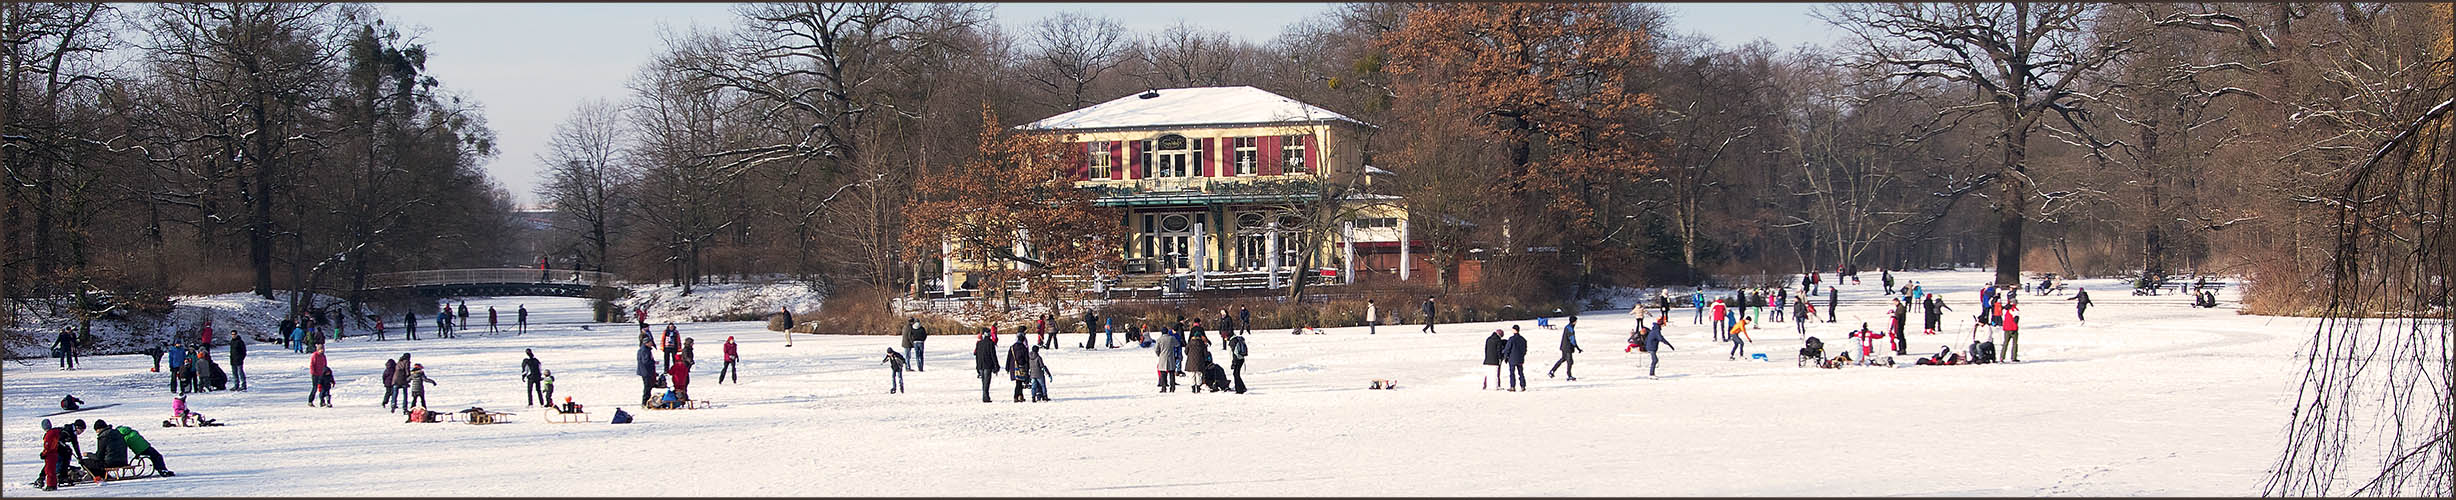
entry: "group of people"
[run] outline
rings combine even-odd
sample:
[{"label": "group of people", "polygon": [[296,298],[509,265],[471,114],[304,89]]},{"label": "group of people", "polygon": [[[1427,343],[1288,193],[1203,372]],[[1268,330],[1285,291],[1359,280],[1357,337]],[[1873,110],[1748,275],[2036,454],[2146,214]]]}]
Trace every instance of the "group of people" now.
[{"label": "group of people", "polygon": [[[1247,339],[1250,329],[1224,325],[1250,325],[1250,312],[1238,311],[1246,316],[1232,316],[1222,309],[1221,328],[1217,331],[1230,362],[1224,367],[1216,362],[1211,335],[1202,318],[1181,318],[1147,334],[1140,323],[1128,323],[1127,342],[1154,349],[1156,385],[1160,393],[1177,392],[1183,377],[1192,377],[1193,392],[1247,392],[1241,372],[1248,354]],[[992,402],[991,387],[997,378],[1008,378],[1013,384],[1012,398],[1016,402],[1050,400],[1049,392],[1052,375],[1044,351],[1058,348],[1048,341],[1035,345],[1026,341],[1033,331],[1045,331],[1045,323],[1019,327],[1013,341],[1001,355],[998,327],[981,327],[976,333],[973,352],[976,374],[982,385],[982,402]],[[909,359],[917,368],[926,331],[917,318],[910,320],[904,339],[905,354],[890,349],[882,362],[891,367],[891,393],[903,392],[902,373]],[[1099,328],[1087,328],[1087,345],[1101,342],[1100,332],[1115,335],[1115,322],[1098,323],[1095,313],[1086,313],[1086,325],[1103,325]]]},{"label": "group of people", "polygon": [[229,332],[226,346],[231,368],[226,372],[212,356],[213,340],[211,323],[208,319],[195,337],[174,333],[170,340],[159,346],[152,346],[143,351],[154,360],[153,371],[160,372],[165,358],[169,361],[171,391],[175,396],[198,392],[226,390],[246,390],[246,379],[244,365],[247,353],[247,342],[236,332]]},{"label": "group of people", "polygon": [[[642,398],[643,406],[666,407],[687,404],[692,399],[688,389],[692,370],[696,363],[695,339],[683,337],[675,325],[668,323],[662,334],[661,341],[643,324],[639,334],[639,346],[636,356],[636,374],[642,378]],[[734,338],[729,335],[724,343],[718,382],[723,384],[729,376],[735,382],[739,383],[738,347]],[[651,394],[656,387],[667,387],[666,392],[652,399]]]},{"label": "group of people", "polygon": [[[150,443],[135,429],[125,426],[116,426],[97,418],[90,427],[81,419],[55,428],[49,419],[41,421],[43,442],[40,452],[43,466],[34,483],[46,491],[56,490],[58,486],[72,484],[79,479],[92,480],[103,477],[111,469],[128,466],[132,457],[148,459],[157,473],[163,476],[175,476],[174,472],[167,468],[162,452]],[[95,447],[91,453],[84,452],[80,441],[90,428],[95,440]]]}]

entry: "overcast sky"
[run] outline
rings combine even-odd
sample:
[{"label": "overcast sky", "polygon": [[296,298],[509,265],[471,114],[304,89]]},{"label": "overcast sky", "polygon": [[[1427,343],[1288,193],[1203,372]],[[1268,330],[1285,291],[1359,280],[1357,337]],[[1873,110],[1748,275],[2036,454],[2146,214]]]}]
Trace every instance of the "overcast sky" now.
[{"label": "overcast sky", "polygon": [[[428,72],[460,95],[480,102],[498,137],[501,155],[486,168],[523,206],[533,204],[543,166],[535,159],[554,127],[579,101],[596,98],[619,99],[625,94],[624,83],[660,47],[660,30],[722,29],[734,21],[730,4],[698,3],[517,4],[513,3],[381,3],[388,19],[403,25],[428,45]],[[1297,21],[1328,12],[1333,4],[1283,3],[1233,4],[1210,3],[1142,4],[995,3],[996,20],[1013,33],[1042,18],[1062,11],[1079,11],[1112,18],[1135,32],[1152,32],[1180,20],[1263,44]],[[1814,4],[1787,3],[1767,4],[1666,4],[1678,31],[1705,34],[1728,46],[1763,37],[1782,48],[1832,41],[1836,31],[1808,15]]]}]

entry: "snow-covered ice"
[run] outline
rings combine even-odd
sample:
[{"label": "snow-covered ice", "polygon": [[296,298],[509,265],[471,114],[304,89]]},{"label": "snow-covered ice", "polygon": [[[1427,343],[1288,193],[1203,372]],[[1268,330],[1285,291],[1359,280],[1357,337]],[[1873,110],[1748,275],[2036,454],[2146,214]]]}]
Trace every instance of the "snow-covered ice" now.
[{"label": "snow-covered ice", "polygon": [[[693,393],[723,407],[689,411],[638,411],[631,363],[637,329],[627,324],[587,324],[587,303],[578,299],[510,298],[472,300],[471,307],[528,305],[543,324],[527,333],[377,343],[353,338],[332,345],[336,408],[305,407],[305,356],[260,343],[250,351],[251,391],[198,394],[189,402],[228,427],[161,428],[170,401],[166,379],[141,355],[97,357],[77,371],[57,371],[49,360],[7,364],[0,399],[0,493],[13,498],[58,495],[878,495],[2254,495],[2279,446],[2301,364],[2294,357],[2315,321],[2235,314],[2231,289],[2224,309],[2190,309],[2186,296],[2133,297],[2113,280],[2073,281],[2095,291],[2090,324],[2078,325],[2064,296],[2024,296],[2024,364],[1812,370],[1792,366],[1800,342],[1789,323],[1762,323],[1748,351],[1768,353],[1774,362],[1733,361],[1684,310],[1675,310],[1660,380],[1646,379],[1644,354],[1618,352],[1633,320],[1620,310],[1584,313],[1576,383],[1543,375],[1557,356],[1558,331],[1523,322],[1440,325],[1430,336],[1413,325],[1330,329],[1326,336],[1258,332],[1250,341],[1249,394],[1156,393],[1150,350],[1071,348],[1051,351],[1054,403],[1010,403],[1010,382],[995,381],[992,404],[980,403],[967,335],[936,336],[928,346],[927,371],[906,374],[911,393],[889,395],[882,358],[893,337],[796,335],[791,346],[757,321],[682,325],[704,361],[717,359],[728,334],[742,343],[744,384],[716,384],[713,361],[693,374]],[[116,407],[49,418],[102,418],[138,429],[167,455],[176,476],[41,491],[28,486],[40,464],[38,423],[64,393]],[[518,412],[506,425],[410,424],[378,407],[381,361],[407,351],[439,382],[427,394],[437,410],[475,406]],[[599,424],[550,425],[524,403],[517,368],[522,348],[532,348],[558,378],[557,391],[590,406]],[[1526,328],[1532,392],[1480,391],[1482,335],[1511,323]],[[1949,295],[1948,334],[1914,337],[1913,356],[1965,345],[1981,271],[1899,273]],[[1810,333],[1839,348],[1861,320],[1883,328],[1875,274],[1843,287],[1842,323],[1812,323]],[[618,405],[637,415],[637,424],[602,424]],[[1399,391],[1365,390],[1376,378],[1400,380]]]}]

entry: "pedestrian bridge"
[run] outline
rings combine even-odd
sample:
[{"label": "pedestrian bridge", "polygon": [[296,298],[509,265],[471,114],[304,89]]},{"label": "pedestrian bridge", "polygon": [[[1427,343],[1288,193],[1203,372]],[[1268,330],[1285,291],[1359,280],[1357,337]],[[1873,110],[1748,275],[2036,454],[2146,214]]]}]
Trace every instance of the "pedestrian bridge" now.
[{"label": "pedestrian bridge", "polygon": [[375,300],[413,298],[520,296],[576,297],[609,300],[628,295],[628,290],[614,285],[611,273],[565,270],[543,270],[531,268],[491,268],[411,271],[368,275],[358,292],[360,300]]}]

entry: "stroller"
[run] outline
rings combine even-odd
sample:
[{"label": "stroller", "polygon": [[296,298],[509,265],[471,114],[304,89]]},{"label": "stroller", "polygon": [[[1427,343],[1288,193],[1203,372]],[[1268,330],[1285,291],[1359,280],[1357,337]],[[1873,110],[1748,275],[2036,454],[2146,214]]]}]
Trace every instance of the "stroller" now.
[{"label": "stroller", "polygon": [[1799,350],[1798,366],[1803,367],[1812,362],[1821,361],[1824,346],[1821,340],[1815,337],[1809,337],[1805,342],[1805,346]]}]

